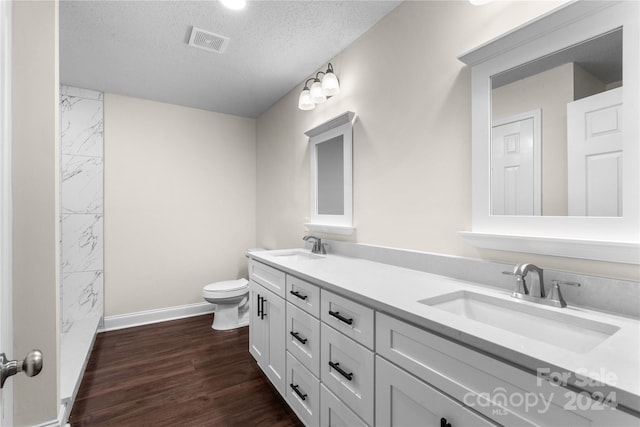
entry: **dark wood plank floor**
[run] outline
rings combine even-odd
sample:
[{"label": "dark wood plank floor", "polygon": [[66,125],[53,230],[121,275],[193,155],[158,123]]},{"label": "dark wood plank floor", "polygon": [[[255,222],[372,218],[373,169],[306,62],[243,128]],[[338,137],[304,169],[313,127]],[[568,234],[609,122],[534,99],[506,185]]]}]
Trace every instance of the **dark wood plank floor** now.
[{"label": "dark wood plank floor", "polygon": [[211,315],[201,316],[98,334],[69,422],[73,426],[298,426],[302,425],[261,371],[248,351],[248,327],[229,331],[215,331],[211,329]]}]

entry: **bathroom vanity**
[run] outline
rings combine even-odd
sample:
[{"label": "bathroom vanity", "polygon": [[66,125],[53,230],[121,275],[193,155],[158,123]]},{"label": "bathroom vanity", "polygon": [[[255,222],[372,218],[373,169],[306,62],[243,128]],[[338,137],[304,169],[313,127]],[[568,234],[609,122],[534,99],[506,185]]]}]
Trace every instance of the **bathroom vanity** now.
[{"label": "bathroom vanity", "polygon": [[262,370],[306,426],[405,426],[424,425],[477,426],[481,425],[640,426],[640,328],[638,320],[574,306],[556,308],[512,298],[508,290],[378,262],[333,254],[319,255],[300,249],[248,253],[251,301],[250,350]]}]

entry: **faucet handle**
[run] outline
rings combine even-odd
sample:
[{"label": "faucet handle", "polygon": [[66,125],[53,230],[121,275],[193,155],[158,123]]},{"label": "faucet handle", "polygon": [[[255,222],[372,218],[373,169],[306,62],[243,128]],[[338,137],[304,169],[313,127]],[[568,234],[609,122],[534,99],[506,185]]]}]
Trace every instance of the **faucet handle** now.
[{"label": "faucet handle", "polygon": [[565,307],[567,306],[566,302],[563,297],[560,288],[560,284],[574,286],[579,287],[582,285],[577,282],[561,282],[557,280],[552,280],[551,284],[551,288],[548,295],[547,300],[553,303],[553,305],[561,307]]}]

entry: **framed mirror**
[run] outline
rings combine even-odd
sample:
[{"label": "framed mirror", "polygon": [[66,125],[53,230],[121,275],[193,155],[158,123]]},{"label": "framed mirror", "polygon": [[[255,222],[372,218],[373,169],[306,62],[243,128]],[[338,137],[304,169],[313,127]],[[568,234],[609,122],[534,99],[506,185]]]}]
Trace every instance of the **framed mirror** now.
[{"label": "framed mirror", "polygon": [[460,234],[475,246],[494,249],[640,264],[640,152],[638,108],[640,81],[639,59],[638,2],[612,1],[577,1],[566,5],[460,56],[460,60],[472,66],[472,230]]},{"label": "framed mirror", "polygon": [[305,224],[306,228],[312,231],[339,234],[350,234],[354,231],[352,216],[352,124],[356,114],[352,112],[347,112],[304,133],[310,138],[311,204],[311,221]]}]

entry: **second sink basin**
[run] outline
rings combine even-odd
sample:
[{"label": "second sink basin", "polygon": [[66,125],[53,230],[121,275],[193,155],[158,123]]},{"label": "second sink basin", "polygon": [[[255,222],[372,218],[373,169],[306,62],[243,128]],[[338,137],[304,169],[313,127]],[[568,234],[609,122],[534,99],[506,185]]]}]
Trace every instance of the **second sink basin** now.
[{"label": "second sink basin", "polygon": [[586,353],[607,339],[620,329],[616,326],[555,311],[541,308],[519,301],[512,301],[469,291],[458,291],[435,297],[421,300],[417,302],[463,317],[470,320],[479,322],[532,339],[540,341],[578,353]]}]

